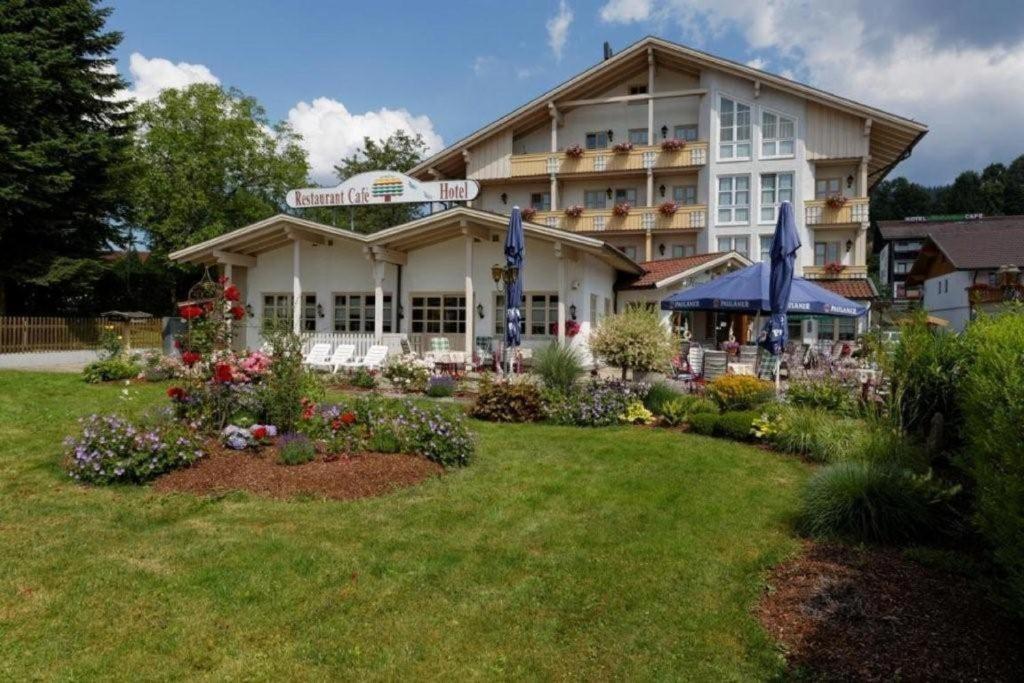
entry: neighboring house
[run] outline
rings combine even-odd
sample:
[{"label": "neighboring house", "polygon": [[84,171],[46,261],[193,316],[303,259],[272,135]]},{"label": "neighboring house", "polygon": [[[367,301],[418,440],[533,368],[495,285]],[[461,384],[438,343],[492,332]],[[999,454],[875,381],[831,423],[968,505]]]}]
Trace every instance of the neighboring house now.
[{"label": "neighboring house", "polygon": [[969,214],[961,216],[911,217],[899,221],[878,221],[878,233],[875,248],[879,255],[879,281],[884,285],[890,286],[893,301],[902,304],[921,300],[920,287],[907,285],[907,277],[916,260],[925,241],[933,229],[940,229],[944,226],[964,223],[981,224],[987,219],[980,214]]},{"label": "neighboring house", "polygon": [[962,331],[978,311],[992,311],[1008,300],[1021,300],[1024,290],[1020,278],[1020,269],[1024,264],[1024,215],[949,224],[939,227],[933,225],[907,278],[907,286],[920,286],[923,293],[923,307],[930,314],[949,321],[951,330]]},{"label": "neighboring house", "polygon": [[638,261],[681,258],[709,253],[735,251],[756,262],[767,257],[779,202],[793,201],[803,248],[799,251],[798,274],[817,279],[867,281],[868,190],[906,157],[928,129],[920,123],[772,74],[657,38],[645,38],[428,158],[409,172],[420,179],[469,178],[481,182],[481,193],[472,206],[505,215],[516,205],[531,210],[533,222],[575,233],[598,236]]}]

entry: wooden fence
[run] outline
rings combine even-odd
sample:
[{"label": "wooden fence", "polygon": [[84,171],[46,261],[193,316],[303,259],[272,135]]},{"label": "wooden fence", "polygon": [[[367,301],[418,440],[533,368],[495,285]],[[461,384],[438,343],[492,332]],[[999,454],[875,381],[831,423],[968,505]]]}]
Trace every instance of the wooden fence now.
[{"label": "wooden fence", "polygon": [[108,329],[120,335],[127,348],[162,348],[162,321],[158,318],[139,320],[129,322],[100,318],[34,317],[0,316],[0,353],[87,350],[99,349],[104,331]]}]

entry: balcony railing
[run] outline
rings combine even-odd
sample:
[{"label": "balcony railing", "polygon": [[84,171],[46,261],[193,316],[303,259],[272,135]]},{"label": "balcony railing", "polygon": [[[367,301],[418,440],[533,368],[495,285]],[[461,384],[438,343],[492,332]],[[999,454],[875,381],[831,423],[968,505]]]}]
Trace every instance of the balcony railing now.
[{"label": "balcony railing", "polygon": [[805,266],[803,270],[803,276],[808,279],[861,279],[867,277],[867,266],[847,265],[839,268],[824,266]]},{"label": "balcony railing", "polygon": [[587,150],[578,158],[570,158],[563,152],[549,152],[513,155],[511,159],[511,177],[539,176],[557,174],[574,174],[644,170],[650,168],[657,169],[699,167],[707,163],[707,142],[687,142],[683,149],[675,151],[665,151],[659,146],[637,146],[627,152],[616,152],[612,149]]},{"label": "balcony railing", "polygon": [[674,215],[664,216],[657,207],[633,207],[626,216],[615,216],[613,209],[585,209],[579,217],[568,217],[564,211],[552,211],[538,212],[531,220],[536,223],[575,232],[634,231],[659,230],[698,230],[706,227],[706,207],[701,205],[680,206]]},{"label": "balcony railing", "polygon": [[1005,285],[975,285],[967,288],[969,300],[972,305],[1004,303],[1014,301],[1024,301],[1024,285],[1018,284],[1009,284]]},{"label": "balcony railing", "polygon": [[865,197],[849,198],[844,206],[837,208],[830,208],[827,204],[827,200],[809,200],[805,202],[805,225],[812,226],[844,225],[867,222],[869,213],[869,199]]}]

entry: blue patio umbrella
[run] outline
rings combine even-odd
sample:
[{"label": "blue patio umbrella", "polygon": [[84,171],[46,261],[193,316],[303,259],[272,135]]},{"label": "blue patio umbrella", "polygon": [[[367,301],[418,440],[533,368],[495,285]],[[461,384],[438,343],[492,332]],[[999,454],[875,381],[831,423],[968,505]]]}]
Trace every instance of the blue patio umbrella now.
[{"label": "blue patio umbrella", "polygon": [[797,232],[792,203],[784,200],[780,207],[770,252],[769,297],[770,316],[764,327],[759,345],[777,356],[782,352],[788,337],[787,316],[793,282],[796,253],[802,244]]},{"label": "blue patio umbrella", "polygon": [[521,343],[521,323],[523,314],[520,307],[523,295],[523,281],[525,241],[520,210],[518,206],[514,206],[511,213],[504,248],[507,269],[515,269],[516,277],[510,281],[506,280],[505,288],[506,318],[505,341],[509,348],[518,347]]}]

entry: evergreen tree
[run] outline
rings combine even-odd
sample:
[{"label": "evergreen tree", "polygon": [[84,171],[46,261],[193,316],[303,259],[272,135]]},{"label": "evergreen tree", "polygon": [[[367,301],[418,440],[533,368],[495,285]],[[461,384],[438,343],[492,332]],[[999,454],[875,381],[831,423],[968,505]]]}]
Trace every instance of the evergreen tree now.
[{"label": "evergreen tree", "polygon": [[1003,207],[1004,213],[1008,215],[1024,215],[1024,154],[1014,160],[1006,170],[1004,184]]},{"label": "evergreen tree", "polygon": [[115,97],[124,86],[109,56],[121,40],[120,33],[104,31],[104,23],[111,10],[97,7],[95,0],[1,0],[0,5],[0,249],[0,313],[49,313],[75,306],[64,293],[81,291],[80,284],[97,278],[101,269],[95,257],[119,237],[116,225],[127,217],[125,184],[132,126],[128,103]]}]

